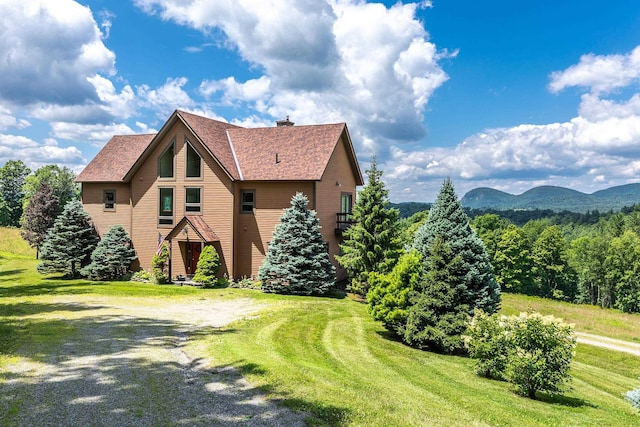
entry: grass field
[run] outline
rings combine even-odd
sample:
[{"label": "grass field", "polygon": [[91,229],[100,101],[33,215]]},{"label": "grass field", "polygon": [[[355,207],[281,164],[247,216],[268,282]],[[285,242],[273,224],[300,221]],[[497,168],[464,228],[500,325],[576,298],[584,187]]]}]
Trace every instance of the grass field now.
[{"label": "grass field", "polygon": [[[308,412],[310,425],[397,426],[505,425],[532,426],[640,426],[640,417],[622,397],[622,393],[640,385],[640,358],[586,345],[578,345],[572,371],[572,390],[562,396],[539,394],[537,401],[517,396],[509,383],[483,379],[474,374],[473,361],[465,357],[446,356],[412,349],[399,343],[367,315],[366,306],[347,298],[323,298],[265,295],[255,291],[232,289],[205,290],[187,287],[148,285],[127,282],[96,283],[39,276],[35,271],[37,261],[26,251],[14,256],[0,239],[0,383],[4,364],[11,362],[17,351],[35,359],[72,339],[77,331],[65,320],[45,321],[36,314],[64,310],[50,301],[68,295],[95,295],[135,300],[145,304],[170,300],[253,298],[268,306],[260,315],[208,333],[198,333],[191,338],[188,349],[194,354],[204,356],[211,366],[235,366],[272,397],[295,409]],[[502,311],[506,314],[532,309],[561,317],[577,326],[575,330],[638,342],[640,334],[640,316],[516,295],[504,295]],[[21,246],[8,240],[14,249]]]}]

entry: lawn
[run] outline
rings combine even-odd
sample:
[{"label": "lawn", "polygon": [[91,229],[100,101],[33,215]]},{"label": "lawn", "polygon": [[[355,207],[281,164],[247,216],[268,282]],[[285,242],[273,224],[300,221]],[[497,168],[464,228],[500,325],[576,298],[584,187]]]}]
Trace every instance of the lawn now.
[{"label": "lawn", "polygon": [[[572,371],[572,390],[562,396],[539,394],[537,401],[517,396],[509,383],[482,379],[474,374],[473,361],[465,357],[447,356],[412,349],[398,342],[368,316],[365,305],[347,298],[322,298],[267,295],[254,291],[234,289],[206,290],[188,287],[148,285],[129,282],[94,283],[81,280],[62,280],[55,277],[45,278],[35,272],[36,260],[27,253],[13,254],[0,244],[0,384],[4,364],[9,363],[16,354],[28,354],[34,359],[73,338],[78,331],[63,316],[73,317],[73,310],[51,302],[55,298],[92,295],[135,301],[147,305],[177,300],[253,298],[267,305],[261,314],[214,331],[200,331],[191,337],[188,349],[192,354],[205,357],[211,367],[235,366],[271,397],[296,410],[307,411],[310,425],[351,425],[384,426],[439,425],[598,426],[609,425],[630,426],[640,424],[640,417],[622,397],[622,393],[640,385],[640,358],[585,345],[578,345]],[[639,340],[640,316],[516,295],[504,295],[503,312],[509,314],[529,309],[559,316],[576,325],[576,330],[630,340]],[[49,312],[56,312],[58,321],[42,321]]]}]

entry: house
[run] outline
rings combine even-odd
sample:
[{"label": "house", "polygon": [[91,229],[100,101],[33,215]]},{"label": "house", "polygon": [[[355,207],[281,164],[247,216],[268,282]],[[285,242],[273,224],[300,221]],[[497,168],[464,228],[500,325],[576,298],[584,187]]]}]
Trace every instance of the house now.
[{"label": "house", "polygon": [[[245,128],[182,111],[175,111],[157,134],[114,136],[76,178],[82,187],[82,202],[101,236],[111,225],[122,224],[130,235],[139,260],[139,268],[150,269],[152,258],[161,243],[166,242],[170,250],[170,277],[194,274],[200,253],[205,245],[214,245],[221,259],[221,273],[235,278],[255,277],[264,258],[275,226],[296,191],[304,193],[310,201],[308,207],[317,212],[331,261],[338,267],[335,257],[339,252],[342,231],[348,226],[357,186],[363,185],[363,179],[348,131],[346,123],[302,126],[295,126],[289,119],[276,122],[278,126],[262,128]],[[344,270],[337,268],[338,279],[344,278]]]}]

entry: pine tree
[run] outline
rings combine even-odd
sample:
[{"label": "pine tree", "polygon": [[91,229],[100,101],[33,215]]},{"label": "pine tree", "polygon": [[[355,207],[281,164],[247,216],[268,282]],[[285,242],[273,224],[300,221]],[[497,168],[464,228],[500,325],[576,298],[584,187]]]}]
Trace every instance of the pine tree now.
[{"label": "pine tree", "polygon": [[30,199],[23,214],[21,235],[30,245],[38,250],[44,241],[48,231],[53,225],[56,217],[59,211],[59,205],[57,197],[54,196],[52,188],[46,182],[42,182],[37,191]]},{"label": "pine tree", "polygon": [[437,236],[430,248],[429,261],[422,284],[412,297],[402,337],[405,342],[414,347],[434,350],[446,353],[460,352],[464,347],[462,335],[466,329],[469,318],[469,306],[465,304],[466,286],[456,278],[464,274],[461,254],[454,255],[442,236]]},{"label": "pine tree", "polygon": [[129,271],[131,264],[137,257],[133,248],[131,240],[123,226],[119,225],[113,225],[100,241],[91,255],[91,263],[81,270],[81,274],[91,280],[103,281],[108,280],[119,280],[125,277]]},{"label": "pine tree", "polygon": [[193,278],[193,281],[200,283],[206,287],[212,286],[216,284],[216,276],[220,268],[220,258],[213,245],[210,245],[205,246],[200,255],[197,265],[196,272]]},{"label": "pine tree", "polygon": [[464,212],[458,200],[452,183],[448,178],[443,184],[437,199],[429,212],[427,221],[416,233],[413,246],[422,254],[425,264],[425,271],[430,271],[430,258],[433,244],[439,236],[450,249],[453,257],[460,256],[461,267],[450,279],[450,287],[462,286],[464,290],[461,304],[467,305],[470,316],[475,308],[479,308],[489,313],[495,312],[499,309],[500,299],[500,289],[494,278],[484,245],[470,226],[468,217]]},{"label": "pine tree", "polygon": [[291,199],[291,207],[285,209],[274,231],[265,260],[259,270],[258,276],[262,284],[262,289],[267,292],[309,295],[314,294],[325,294],[335,281],[335,269],[329,259],[328,253],[321,235],[319,222],[315,212],[307,209],[308,200],[302,193],[298,193]]},{"label": "pine tree", "polygon": [[374,157],[371,167],[367,172],[368,176],[367,183],[358,195],[353,214],[354,224],[344,232],[344,242],[340,245],[343,255],[336,257],[341,266],[345,268],[351,281],[347,290],[365,297],[369,289],[368,277],[371,272],[389,273],[402,253],[402,245],[398,223],[399,212],[395,209],[389,209],[388,191],[381,180],[382,172],[378,168]]},{"label": "pine tree", "polygon": [[71,201],[65,207],[62,212],[56,219],[53,226],[49,231],[41,249],[41,258],[43,262],[36,267],[40,273],[63,273],[71,277],[76,277],[80,269],[89,263],[91,254],[95,248],[99,239],[96,231],[90,220],[89,214],[82,207],[80,201]]}]

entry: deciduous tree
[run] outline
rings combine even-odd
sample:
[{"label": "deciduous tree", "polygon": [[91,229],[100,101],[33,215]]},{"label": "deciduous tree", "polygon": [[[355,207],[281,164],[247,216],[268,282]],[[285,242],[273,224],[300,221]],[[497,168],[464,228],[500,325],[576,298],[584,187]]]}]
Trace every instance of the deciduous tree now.
[{"label": "deciduous tree", "polygon": [[4,215],[0,216],[3,221],[1,225],[18,227],[23,210],[22,206],[23,186],[26,178],[31,172],[29,168],[20,160],[9,160],[0,169],[0,196],[2,197],[4,209]]},{"label": "deciduous tree", "polygon": [[42,182],[36,194],[32,197],[27,205],[22,218],[22,225],[21,236],[33,247],[38,251],[45,239],[48,231],[53,225],[56,217],[59,211],[59,205],[58,200],[53,193],[52,189],[46,182]]}]

